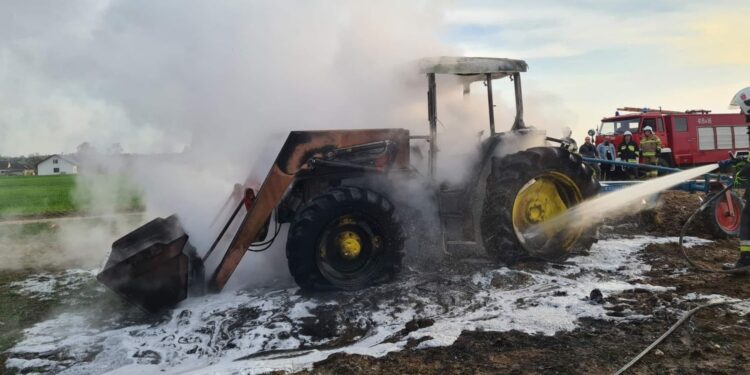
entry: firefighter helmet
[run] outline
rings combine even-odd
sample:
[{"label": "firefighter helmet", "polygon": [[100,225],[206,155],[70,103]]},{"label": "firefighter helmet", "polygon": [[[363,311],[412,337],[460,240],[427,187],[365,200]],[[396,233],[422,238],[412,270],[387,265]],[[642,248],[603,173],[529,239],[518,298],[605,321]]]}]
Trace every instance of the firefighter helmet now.
[{"label": "firefighter helmet", "polygon": [[750,87],[746,87],[735,94],[732,101],[729,105],[734,107],[739,106],[743,114],[750,115]]},{"label": "firefighter helmet", "polygon": [[632,136],[632,133],[629,131],[625,131],[624,134],[624,136]]},{"label": "firefighter helmet", "polygon": [[653,128],[651,126],[647,126],[643,128],[643,130],[644,132],[649,131],[653,133]]}]

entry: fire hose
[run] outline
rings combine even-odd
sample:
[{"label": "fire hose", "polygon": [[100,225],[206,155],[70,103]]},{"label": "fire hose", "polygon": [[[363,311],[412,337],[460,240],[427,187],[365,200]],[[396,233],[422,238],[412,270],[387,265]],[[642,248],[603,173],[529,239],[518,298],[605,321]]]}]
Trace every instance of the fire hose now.
[{"label": "fire hose", "polygon": [[662,335],[645,349],[624,366],[614,373],[616,375],[622,374],[636,363],[644,356],[670,335],[681,325],[696,312],[704,308],[737,303],[747,301],[745,300],[739,300],[735,301],[722,301],[706,303],[690,310],[686,313]]},{"label": "fire hose", "polygon": [[[750,272],[750,266],[728,269],[713,269],[700,266],[690,258],[684,245],[684,239],[687,229],[696,215],[704,210],[708,205],[727,191],[733,185],[728,185],[719,192],[708,199],[691,215],[682,227],[679,238],[678,245],[684,258],[693,269],[700,272],[727,274],[744,274]],[[726,301],[710,302],[699,306],[692,309],[687,312],[663,334],[642,351],[629,362],[615,373],[615,375],[621,374],[625,372],[676,330],[681,325],[689,318],[698,311],[704,308],[738,303],[745,302],[749,300],[738,300],[734,301]]]}]

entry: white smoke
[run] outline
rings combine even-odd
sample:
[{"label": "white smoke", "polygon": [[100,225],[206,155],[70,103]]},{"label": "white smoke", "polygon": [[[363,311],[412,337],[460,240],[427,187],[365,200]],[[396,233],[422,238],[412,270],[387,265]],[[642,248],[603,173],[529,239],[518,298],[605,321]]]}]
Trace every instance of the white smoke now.
[{"label": "white smoke", "polygon": [[[120,143],[126,152],[183,152],[179,155],[130,158],[127,162],[111,164],[112,158],[99,159],[95,164],[126,174],[142,188],[148,215],[178,213],[196,245],[205,250],[218,228],[209,229],[209,224],[236,182],[244,182],[252,170],[251,180],[262,181],[289,130],[404,127],[426,133],[425,77],[413,69],[413,62],[420,57],[458,53],[439,42],[442,6],[432,3],[315,1],[311,2],[228,2],[215,3],[168,1],[144,5],[121,1],[102,3],[53,4],[43,7],[22,3],[14,6],[12,17],[5,16],[7,46],[0,55],[10,71],[27,73],[29,81],[21,84],[3,75],[1,81],[17,84],[15,96],[2,89],[2,98],[15,105],[13,114],[37,129],[48,130],[39,123],[52,120],[48,127],[59,129],[55,139],[39,140],[40,149],[48,142],[63,143],[68,150],[85,139],[101,150],[111,143]],[[81,179],[88,191],[107,177]],[[105,192],[96,192],[96,198],[109,197],[112,187],[99,184]],[[96,200],[105,210],[113,206],[104,199]],[[41,117],[39,111],[53,115]]]},{"label": "white smoke", "polygon": [[[284,2],[201,2],[165,1],[146,5],[123,1],[46,4],[19,3],[3,16],[1,62],[11,69],[0,71],[0,80],[10,88],[0,90],[0,100],[6,101],[0,121],[15,119],[46,135],[39,142],[40,149],[62,144],[67,150],[86,140],[101,150],[116,142],[127,152],[180,154],[128,158],[125,162],[104,158],[95,164],[128,175],[143,191],[148,217],[177,212],[197,248],[206,250],[219,228],[209,225],[236,182],[262,181],[289,130],[404,127],[416,134],[427,134],[426,78],[415,70],[414,61],[425,56],[461,55],[461,51],[441,41],[443,15],[449,7],[441,2],[348,2],[326,1]],[[461,181],[479,143],[481,129],[488,135],[486,98],[480,83],[473,84],[476,95],[462,97],[460,86],[446,77],[438,80],[440,161],[437,169],[441,179]],[[495,96],[497,129],[506,130],[513,120],[512,97]],[[88,190],[102,187],[96,198],[113,197],[106,175],[82,180]],[[96,199],[102,212],[114,207],[104,199]],[[21,82],[6,72],[30,78]],[[496,86],[511,85],[506,79]],[[275,256],[283,257],[283,251],[274,251]]]}]

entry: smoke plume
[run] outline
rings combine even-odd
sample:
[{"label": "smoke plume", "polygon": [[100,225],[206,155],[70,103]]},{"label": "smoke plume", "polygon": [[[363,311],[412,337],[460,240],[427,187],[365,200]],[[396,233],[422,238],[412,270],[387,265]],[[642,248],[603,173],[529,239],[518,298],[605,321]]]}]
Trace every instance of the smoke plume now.
[{"label": "smoke plume", "polygon": [[[441,2],[349,2],[327,1],[283,2],[200,2],[166,1],[145,5],[126,1],[84,2],[37,5],[28,1],[16,4],[13,15],[4,17],[4,61],[11,71],[27,73],[28,81],[1,79],[17,86],[17,95],[3,95],[18,118],[40,127],[39,122],[49,121],[48,130],[57,132],[55,141],[70,149],[85,139],[101,150],[116,142],[128,153],[150,154],[146,157],[88,158],[89,169],[103,173],[81,179],[80,186],[96,192],[98,213],[113,209],[111,175],[124,175],[142,189],[147,218],[177,213],[198,249],[207,249],[219,227],[209,225],[236,182],[262,181],[289,130],[405,127],[415,134],[427,134],[426,78],[415,70],[414,61],[425,56],[462,55],[462,51],[441,41],[443,13],[450,6]],[[442,180],[460,181],[481,137],[487,137],[487,105],[480,82],[473,85],[478,95],[462,96],[460,86],[447,77],[438,81],[440,148],[438,174]],[[282,251],[271,251],[269,255],[246,257],[254,270],[286,268],[281,259],[266,267],[263,259],[283,258]],[[496,97],[498,130],[511,123],[514,112],[500,92]]]}]

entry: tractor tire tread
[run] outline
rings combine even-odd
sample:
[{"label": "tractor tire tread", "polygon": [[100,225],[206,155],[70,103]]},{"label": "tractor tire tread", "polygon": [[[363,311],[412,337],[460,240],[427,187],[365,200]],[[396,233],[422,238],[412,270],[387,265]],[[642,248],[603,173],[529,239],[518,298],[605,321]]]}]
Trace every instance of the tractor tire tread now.
[{"label": "tractor tire tread", "polygon": [[[332,188],[312,199],[299,211],[295,220],[291,223],[287,240],[286,253],[290,273],[303,291],[339,289],[348,290],[359,289],[391,279],[400,272],[403,259],[405,238],[401,224],[394,212],[395,208],[388,199],[370,189],[348,186]],[[334,285],[324,277],[317,266],[315,254],[318,236],[327,223],[339,216],[341,210],[359,207],[378,217],[385,233],[385,253],[376,273],[362,281],[351,285]]]},{"label": "tractor tire tread", "polygon": [[[512,264],[530,256],[523,247],[513,227],[512,210],[518,191],[536,174],[546,171],[559,171],[569,177],[579,188],[584,200],[599,193],[600,186],[593,173],[593,169],[583,163],[580,157],[560,148],[546,147],[536,147],[500,158],[493,158],[491,171],[487,179],[486,198],[480,222],[485,249],[493,257],[506,264]],[[563,252],[549,260],[558,261],[567,257],[570,253],[587,249],[597,240],[597,228],[591,228],[584,231],[570,252]]]}]

